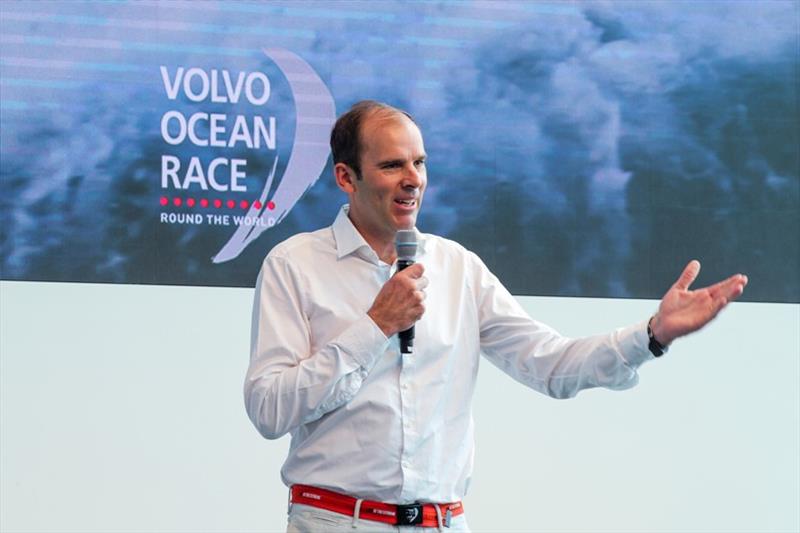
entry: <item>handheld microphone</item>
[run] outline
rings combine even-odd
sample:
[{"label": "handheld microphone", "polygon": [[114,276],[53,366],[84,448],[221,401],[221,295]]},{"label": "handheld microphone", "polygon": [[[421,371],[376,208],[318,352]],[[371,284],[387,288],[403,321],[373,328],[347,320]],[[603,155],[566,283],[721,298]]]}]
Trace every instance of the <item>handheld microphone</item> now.
[{"label": "handheld microphone", "polygon": [[[414,264],[417,251],[417,237],[416,232],[412,229],[397,230],[395,242],[397,257],[397,271],[400,271]],[[399,336],[401,351],[403,354],[413,353],[413,347],[415,334],[413,324],[409,329],[399,332]]]}]

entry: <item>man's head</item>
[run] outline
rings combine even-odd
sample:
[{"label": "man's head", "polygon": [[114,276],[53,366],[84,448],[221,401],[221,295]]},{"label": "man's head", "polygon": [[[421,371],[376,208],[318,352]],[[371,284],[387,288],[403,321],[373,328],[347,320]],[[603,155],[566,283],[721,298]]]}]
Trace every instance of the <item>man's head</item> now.
[{"label": "man's head", "polygon": [[355,173],[357,179],[361,179],[360,155],[363,149],[363,144],[361,136],[361,126],[368,117],[374,114],[390,117],[394,115],[402,115],[415,122],[412,116],[407,112],[384,103],[372,100],[363,100],[356,103],[345,113],[338,118],[331,132],[330,145],[334,164],[341,163],[348,165]]},{"label": "man's head", "polygon": [[369,244],[381,255],[383,249],[393,246],[394,235],[398,229],[414,227],[427,181],[424,144],[419,130],[410,115],[393,107],[372,101],[358,103],[338,119],[331,135],[331,144],[334,160],[334,172],[338,187],[348,194],[350,205],[349,215],[352,222]]}]

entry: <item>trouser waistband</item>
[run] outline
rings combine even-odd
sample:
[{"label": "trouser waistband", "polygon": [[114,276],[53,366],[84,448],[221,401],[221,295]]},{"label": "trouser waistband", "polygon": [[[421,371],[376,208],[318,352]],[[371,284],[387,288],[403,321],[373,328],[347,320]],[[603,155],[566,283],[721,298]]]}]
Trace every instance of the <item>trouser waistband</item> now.
[{"label": "trouser waistband", "polygon": [[359,499],[329,490],[305,485],[292,485],[291,490],[291,502],[324,509],[360,519],[370,520],[400,526],[437,527],[449,527],[451,518],[463,514],[464,510],[461,502],[441,503],[417,503],[402,505]]}]

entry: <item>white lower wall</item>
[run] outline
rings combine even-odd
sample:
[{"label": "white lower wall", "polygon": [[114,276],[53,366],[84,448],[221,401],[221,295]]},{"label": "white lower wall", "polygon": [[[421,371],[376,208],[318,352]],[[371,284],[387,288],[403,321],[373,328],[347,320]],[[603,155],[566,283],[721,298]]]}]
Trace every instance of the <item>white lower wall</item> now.
[{"label": "white lower wall", "polygon": [[[247,363],[251,290],[241,289],[0,282],[0,531],[284,531],[287,494],[278,477],[289,439],[262,441],[245,416],[240,386]],[[554,401],[526,389],[484,363],[476,398],[477,454],[472,489],[465,503],[472,529],[484,531],[798,531],[800,523],[800,305],[736,303],[704,332],[677,342],[667,356],[642,368],[640,386],[627,392],[585,391],[572,401]],[[531,314],[569,335],[598,333],[645,318],[656,308],[652,300],[519,298]]]}]

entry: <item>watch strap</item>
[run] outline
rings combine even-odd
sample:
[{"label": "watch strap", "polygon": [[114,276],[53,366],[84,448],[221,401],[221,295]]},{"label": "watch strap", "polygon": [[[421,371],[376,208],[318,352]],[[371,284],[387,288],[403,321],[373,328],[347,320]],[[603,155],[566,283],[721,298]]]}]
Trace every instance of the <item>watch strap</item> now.
[{"label": "watch strap", "polygon": [[668,351],[668,347],[661,344],[655,337],[652,331],[651,324],[654,317],[651,317],[647,325],[647,332],[649,341],[648,343],[648,347],[651,353],[656,357],[660,357]]}]

